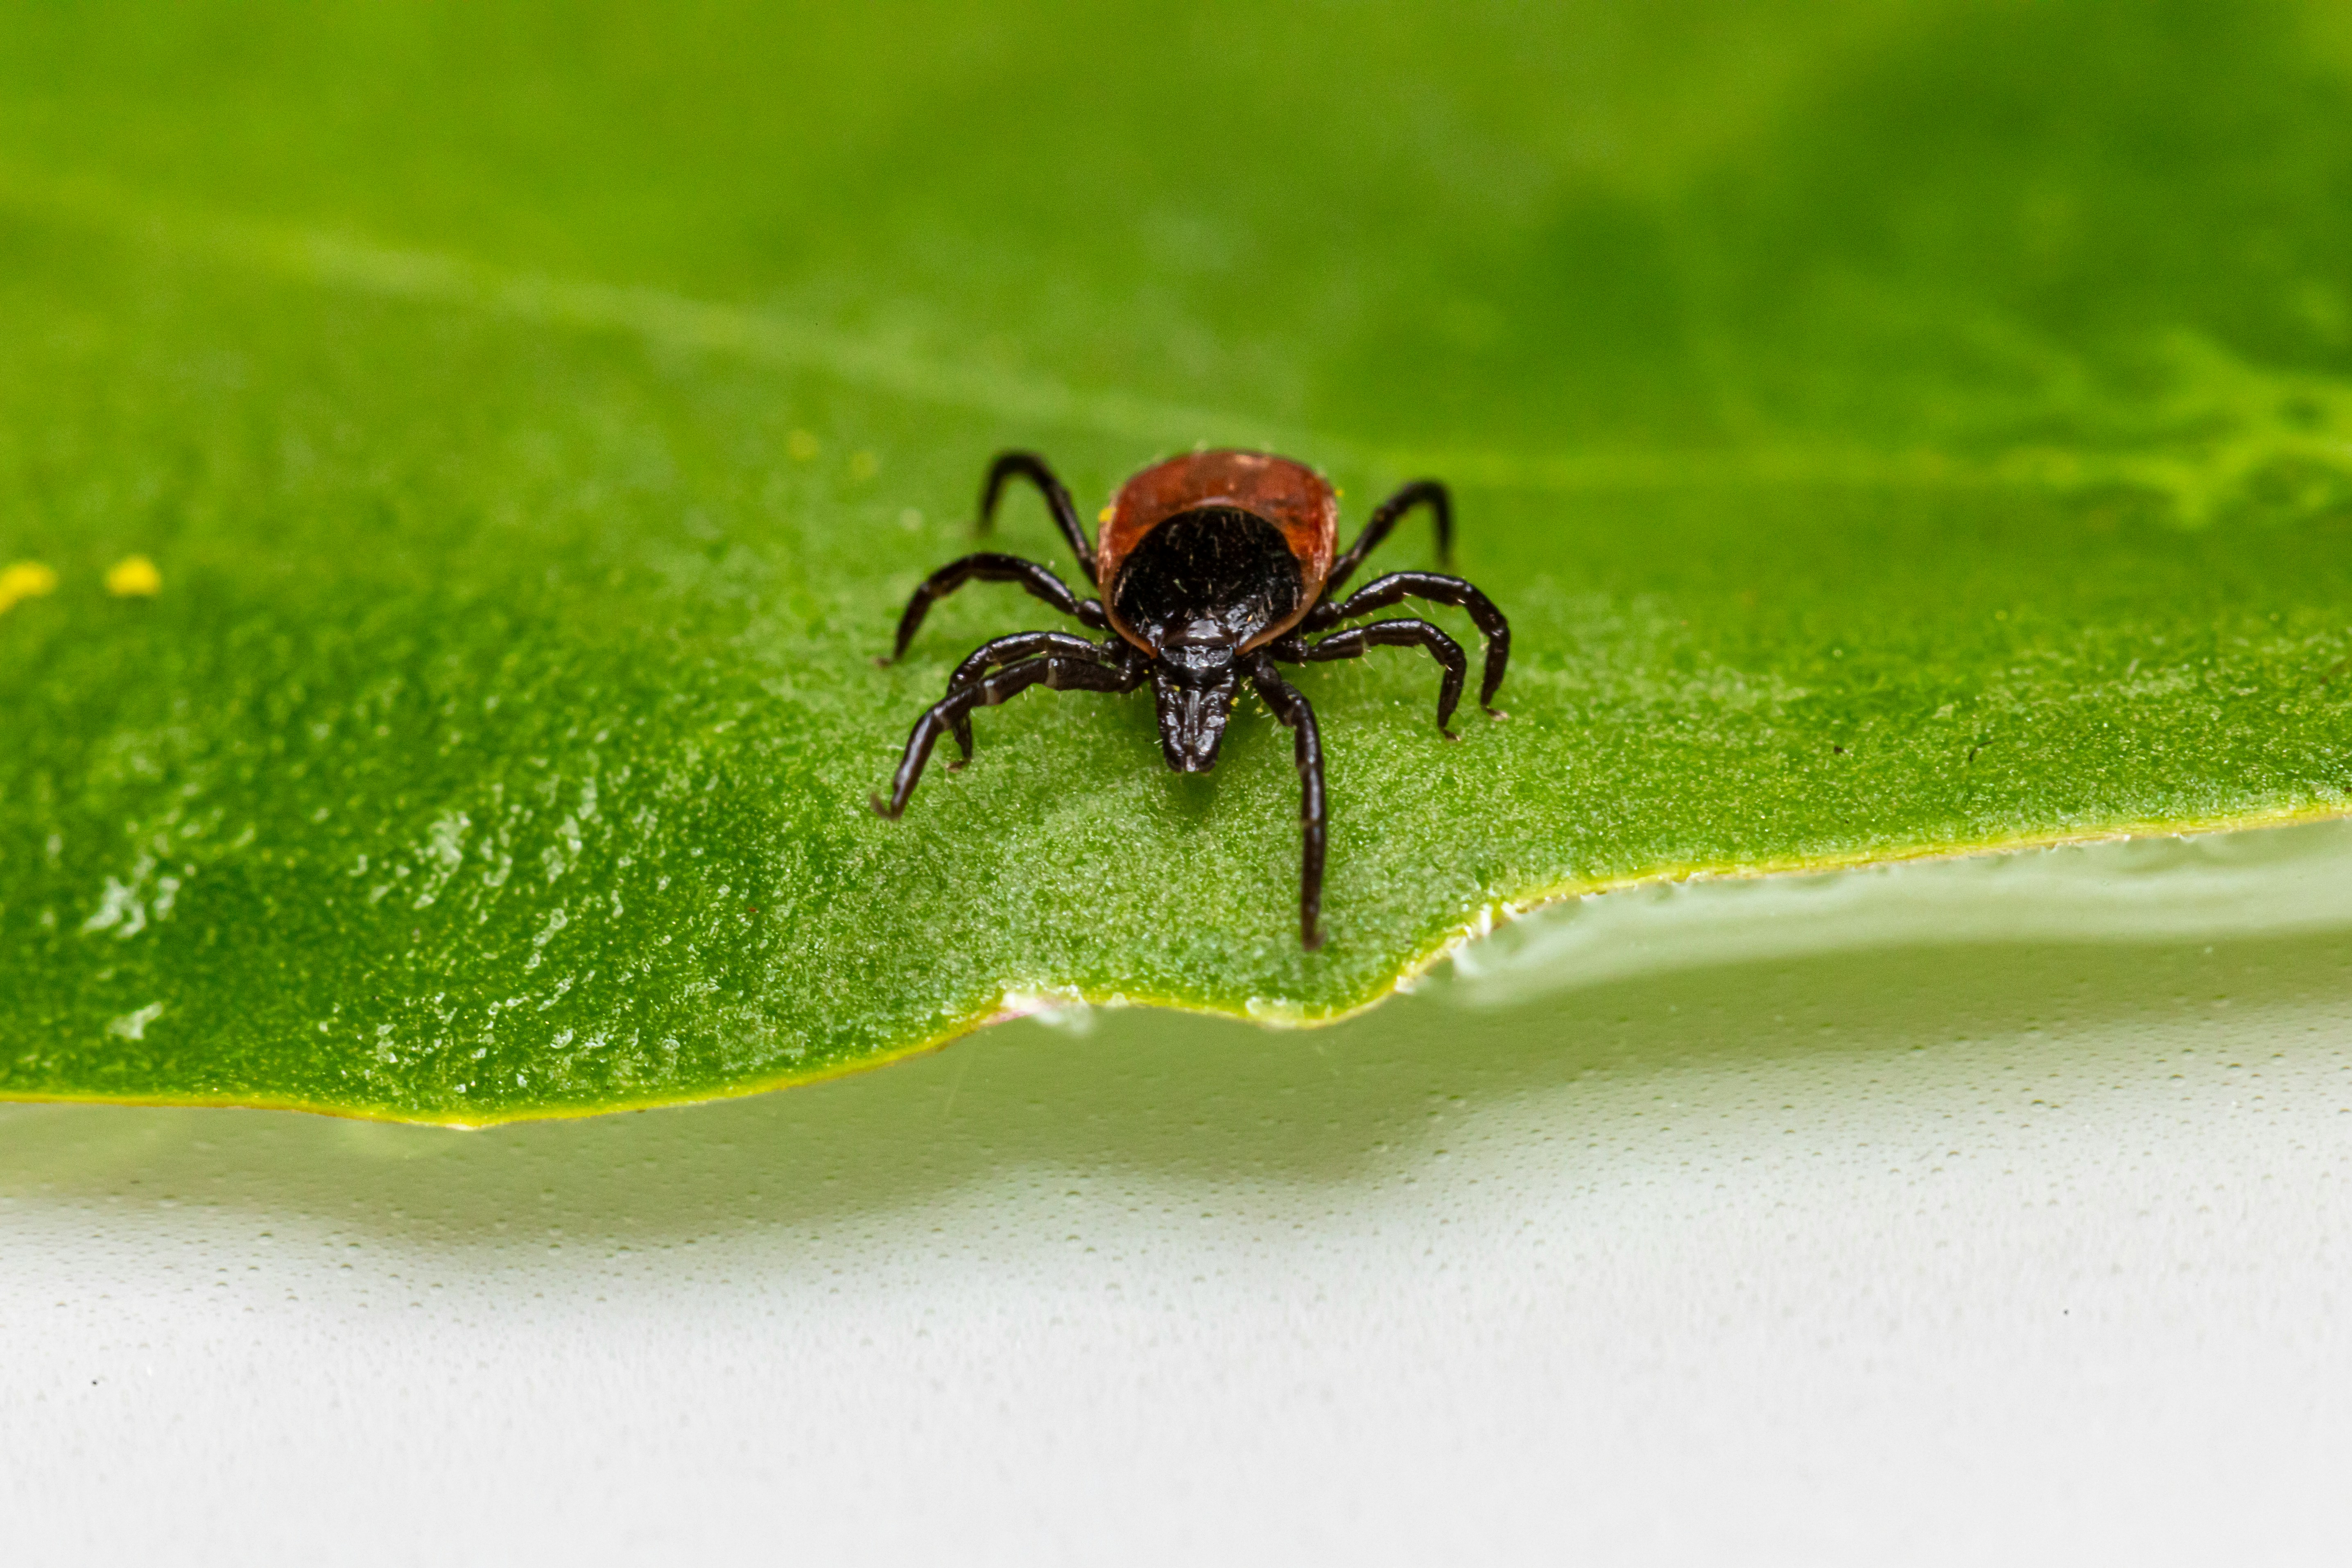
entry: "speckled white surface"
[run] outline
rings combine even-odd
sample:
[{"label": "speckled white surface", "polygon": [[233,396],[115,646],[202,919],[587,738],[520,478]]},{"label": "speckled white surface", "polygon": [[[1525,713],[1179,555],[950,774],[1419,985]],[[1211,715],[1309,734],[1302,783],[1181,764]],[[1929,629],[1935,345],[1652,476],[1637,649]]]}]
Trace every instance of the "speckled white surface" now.
[{"label": "speckled white surface", "polygon": [[1336,1030],[1283,1033],[1135,1014],[1015,1025],[873,1077],[730,1105],[465,1135],[251,1112],[0,1107],[0,1520],[10,1562],[610,1562],[709,1554],[877,1562],[1533,1561],[1864,1563],[2341,1561],[2351,1462],[2352,937],[2312,920],[2127,946],[1978,942],[1676,963],[1485,1006],[1445,984]]}]

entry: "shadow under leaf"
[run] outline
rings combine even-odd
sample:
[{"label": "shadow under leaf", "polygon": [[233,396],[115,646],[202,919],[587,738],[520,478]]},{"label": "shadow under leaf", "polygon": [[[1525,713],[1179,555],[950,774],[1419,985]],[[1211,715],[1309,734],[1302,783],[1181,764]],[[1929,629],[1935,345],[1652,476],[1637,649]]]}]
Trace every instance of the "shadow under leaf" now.
[{"label": "shadow under leaf", "polygon": [[[1025,1172],[1081,1172],[1134,1193],[1283,1183],[1349,1189],[1429,1155],[1439,1117],[1543,1097],[1549,1117],[1622,1116],[1626,1097],[1589,1089],[1835,1057],[1884,1058],[1897,1094],[1903,1059],[1916,1052],[2052,1055],[2144,1051],[2151,1071],[2183,1024],[2211,1020],[2240,1040],[2264,1015],[2352,995],[2352,938],[2330,931],[2205,942],[1933,947],[1825,954],[1623,979],[1498,1009],[1466,1008],[1448,980],[1332,1028],[1286,1030],[1150,1011],[1096,1011],[993,1027],[938,1054],[855,1078],[741,1100],[470,1133],[268,1111],[57,1106],[0,1108],[0,1190],[18,1211],[169,1204],[331,1226],[404,1246],[463,1249],[504,1244],[522,1226],[555,1226],[576,1244],[659,1245],[751,1226],[803,1232],[887,1220]],[[1829,1112],[1795,1104],[1801,1122]]]}]

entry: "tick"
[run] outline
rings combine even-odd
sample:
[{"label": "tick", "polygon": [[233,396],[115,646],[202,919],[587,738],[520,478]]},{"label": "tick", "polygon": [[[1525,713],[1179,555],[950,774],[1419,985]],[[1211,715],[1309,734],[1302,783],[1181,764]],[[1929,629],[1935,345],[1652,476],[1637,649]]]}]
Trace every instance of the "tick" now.
[{"label": "tick", "polygon": [[1338,594],[1361,562],[1417,506],[1432,510],[1442,564],[1451,557],[1451,502],[1444,484],[1426,479],[1406,484],[1375,510],[1352,547],[1337,553],[1338,494],[1317,472],[1287,458],[1223,449],[1181,456],[1137,473],[1101,516],[1098,541],[1088,543],[1066,489],[1037,455],[1009,451],[993,460],[981,496],[979,530],[987,531],[1005,483],[1019,477],[1038,488],[1099,597],[1082,600],[1046,565],[1003,553],[971,553],[938,569],[917,588],[899,621],[889,663],[904,656],[932,603],[972,580],[1010,582],[1106,637],[1100,644],[1061,631],[1019,632],[982,643],[953,670],[944,697],[915,722],[887,800],[875,795],[873,808],[891,820],[900,816],[941,733],[952,733],[966,763],[972,754],[971,713],[1034,686],[1124,694],[1151,683],[1165,762],[1179,773],[1206,773],[1213,767],[1234,700],[1245,679],[1293,735],[1302,793],[1301,940],[1309,951],[1322,945],[1319,918],[1328,820],[1322,751],[1313,708],[1276,666],[1360,658],[1376,645],[1423,647],[1442,668],[1436,724],[1445,737],[1467,673],[1464,650],[1439,627],[1418,618],[1388,619],[1334,632],[1343,623],[1417,598],[1465,608],[1486,641],[1480,701],[1487,713],[1508,665],[1508,622],[1479,588],[1458,577],[1426,572],[1389,573],[1343,599]]}]

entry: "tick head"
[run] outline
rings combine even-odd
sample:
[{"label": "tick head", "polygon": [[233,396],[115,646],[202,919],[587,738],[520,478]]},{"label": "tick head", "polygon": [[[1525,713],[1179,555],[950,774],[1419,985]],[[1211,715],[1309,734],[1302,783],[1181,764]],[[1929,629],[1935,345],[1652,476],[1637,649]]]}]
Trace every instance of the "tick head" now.
[{"label": "tick head", "polygon": [[1229,645],[1219,661],[1202,660],[1202,668],[1165,658],[1154,674],[1153,682],[1163,752],[1170,768],[1181,773],[1206,773],[1213,767],[1235,696],[1236,683]]}]

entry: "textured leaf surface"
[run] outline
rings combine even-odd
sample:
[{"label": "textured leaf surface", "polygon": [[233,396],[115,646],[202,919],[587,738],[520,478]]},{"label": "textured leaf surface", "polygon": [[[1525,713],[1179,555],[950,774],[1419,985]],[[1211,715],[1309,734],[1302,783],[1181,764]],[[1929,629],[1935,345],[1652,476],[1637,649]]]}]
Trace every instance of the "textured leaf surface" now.
[{"label": "textured leaf surface", "polygon": [[[689,1099],[845,1070],[946,1038],[1024,994],[1076,993],[1307,1019],[1358,1007],[1501,905],[1658,876],[1803,866],[2342,810],[2352,720],[2352,28],[2318,5],[1679,5],[1142,9],[332,6],[16,7],[0,19],[0,1095],[258,1101],[467,1122]],[[963,548],[979,469],[1002,445],[1047,450],[1089,510],[1135,467],[1198,441],[1269,445],[1327,468],[1358,519],[1387,486],[1431,471],[1457,486],[1462,566],[1515,620],[1508,719],[1435,737],[1433,671],[1418,652],[1307,672],[1332,758],[1328,948],[1296,944],[1296,789],[1284,735],[1245,714],[1209,777],[1164,771],[1145,700],[1040,692],[982,716],[976,763],[927,780],[900,824],[866,812],[914,716],[972,642],[1052,617],[1006,589],[971,589],[938,612],[903,668],[871,663],[919,574]],[[1070,565],[1028,501],[1007,516],[1009,545]]]}]

